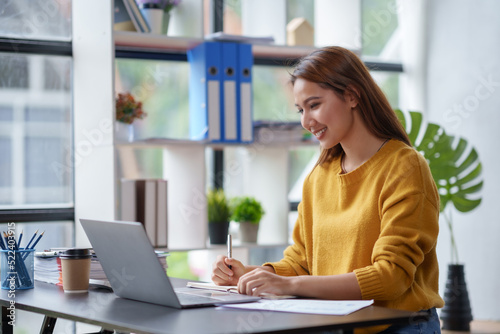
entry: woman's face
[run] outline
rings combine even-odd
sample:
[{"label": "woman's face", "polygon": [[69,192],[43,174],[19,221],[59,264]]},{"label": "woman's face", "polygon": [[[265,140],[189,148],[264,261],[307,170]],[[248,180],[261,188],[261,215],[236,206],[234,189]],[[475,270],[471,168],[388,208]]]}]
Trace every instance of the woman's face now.
[{"label": "woman's face", "polygon": [[344,100],[337,95],[332,90],[323,88],[318,84],[299,78],[295,82],[293,88],[295,103],[301,114],[301,123],[304,128],[312,133],[317,138],[324,149],[329,149],[341,142],[349,133],[352,128],[354,120],[353,115],[353,109],[358,103],[347,93]]}]

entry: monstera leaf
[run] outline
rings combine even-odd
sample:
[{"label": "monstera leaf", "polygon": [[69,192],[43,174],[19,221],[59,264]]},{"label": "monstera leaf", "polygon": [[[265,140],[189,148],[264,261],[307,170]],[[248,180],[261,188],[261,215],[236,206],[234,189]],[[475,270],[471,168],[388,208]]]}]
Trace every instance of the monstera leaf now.
[{"label": "monstera leaf", "polygon": [[[474,148],[467,150],[468,144],[467,140],[460,138],[457,140],[452,136],[447,135],[443,128],[436,124],[432,123],[424,124],[422,113],[413,111],[406,114],[399,110],[394,110],[407,132],[411,141],[415,147],[425,158],[428,161],[433,178],[438,188],[440,197],[440,211],[443,212],[450,201],[459,212],[469,212],[476,208],[481,202],[481,198],[477,199],[471,198],[470,195],[475,194],[481,190],[483,183],[481,177],[482,167],[477,152]],[[407,118],[411,119],[408,126]]]}]

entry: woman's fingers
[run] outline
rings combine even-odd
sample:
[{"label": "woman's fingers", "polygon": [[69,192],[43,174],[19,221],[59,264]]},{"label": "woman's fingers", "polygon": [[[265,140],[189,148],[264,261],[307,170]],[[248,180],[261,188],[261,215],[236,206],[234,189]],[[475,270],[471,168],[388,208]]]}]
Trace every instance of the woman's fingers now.
[{"label": "woman's fingers", "polygon": [[257,269],[244,275],[239,279],[238,286],[238,291],[243,294],[258,296],[266,293],[278,295],[282,295],[287,294],[287,289],[289,282],[288,283],[289,278],[287,277],[280,276],[262,269]]},{"label": "woman's fingers", "polygon": [[219,255],[213,265],[212,276],[212,281],[219,285],[235,285],[238,283],[238,279],[245,273],[245,266],[239,261],[233,258],[228,258],[223,255]]}]

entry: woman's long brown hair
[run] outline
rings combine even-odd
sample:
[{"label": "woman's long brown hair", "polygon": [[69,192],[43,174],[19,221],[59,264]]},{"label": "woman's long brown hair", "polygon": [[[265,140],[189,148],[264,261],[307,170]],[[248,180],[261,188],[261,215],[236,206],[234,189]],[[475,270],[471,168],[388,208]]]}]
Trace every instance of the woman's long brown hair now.
[{"label": "woman's long brown hair", "polygon": [[[340,98],[344,99],[345,93],[348,92],[357,97],[358,101],[357,107],[363,120],[371,133],[380,138],[392,138],[397,139],[411,146],[408,136],[383,92],[375,82],[363,62],[353,52],[341,47],[326,47],[314,51],[306,57],[302,58],[294,68],[291,78],[292,86],[298,78],[316,83],[324,88],[333,90]],[[320,165],[343,153],[342,145],[338,144],[330,149],[322,149],[317,165]]]}]

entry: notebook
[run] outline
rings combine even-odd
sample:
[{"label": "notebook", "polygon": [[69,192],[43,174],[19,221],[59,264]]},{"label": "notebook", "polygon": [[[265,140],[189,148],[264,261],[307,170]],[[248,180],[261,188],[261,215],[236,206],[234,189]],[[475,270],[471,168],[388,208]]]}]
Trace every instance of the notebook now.
[{"label": "notebook", "polygon": [[160,263],[141,223],[135,222],[111,221],[80,219],[83,228],[116,295],[120,297],[145,302],[177,308],[187,308],[257,301],[259,297],[250,296],[219,291],[210,291],[187,288],[174,289],[166,272]]}]

